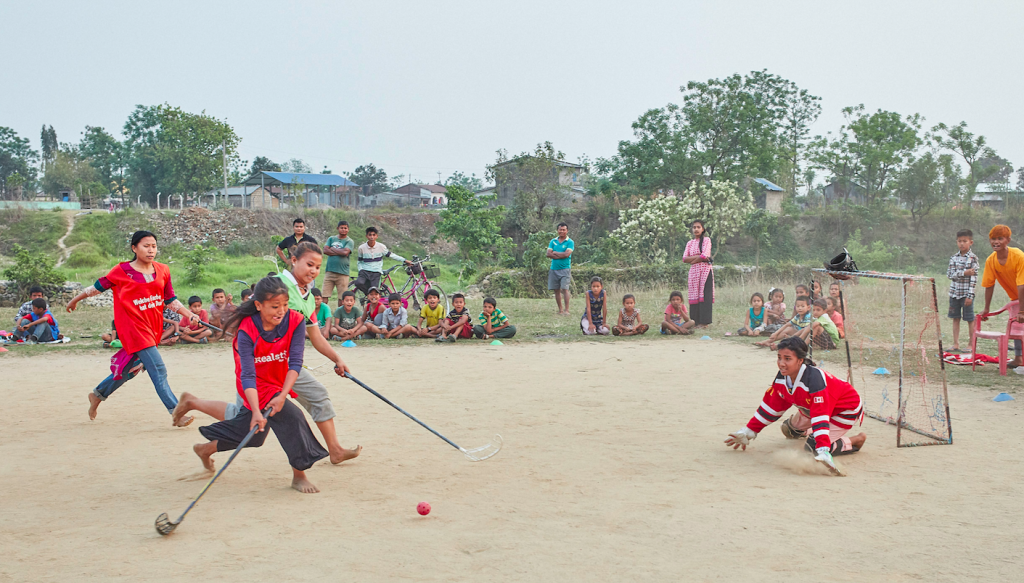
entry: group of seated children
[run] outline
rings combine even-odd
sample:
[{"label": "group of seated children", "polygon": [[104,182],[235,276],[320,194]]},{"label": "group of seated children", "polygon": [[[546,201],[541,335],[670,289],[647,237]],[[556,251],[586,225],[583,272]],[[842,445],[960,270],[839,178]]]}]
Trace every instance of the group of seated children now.
[{"label": "group of seated children", "polygon": [[814,280],[809,287],[800,283],[795,287],[796,297],[792,314],[787,317],[784,291],[773,287],[768,293],[770,301],[766,304],[762,293],[753,293],[744,326],[737,333],[744,336],[756,336],[767,335],[766,339],[754,344],[775,350],[778,341],[791,336],[797,336],[815,348],[834,349],[845,335],[840,297],[840,284],[836,282],[831,283],[828,297],[823,297],[820,283]]},{"label": "group of seated children", "polygon": [[[649,329],[649,325],[642,323],[640,310],[636,305],[636,297],[632,294],[624,294],[616,325],[608,328],[607,299],[601,278],[594,276],[591,281],[584,312],[581,318],[580,327],[584,335],[608,335],[623,336],[644,335]],[[691,335],[696,324],[690,317],[685,307],[682,293],[674,290],[670,295],[668,304],[664,312],[664,318],[661,324],[661,334]]]},{"label": "group of seated children", "polygon": [[[222,289],[218,288],[213,290],[210,312],[204,309],[200,296],[191,296],[188,300],[188,308],[199,317],[200,322],[182,324],[180,315],[168,309],[163,310],[164,326],[160,346],[170,346],[180,343],[193,344],[205,344],[232,338],[222,331],[224,324],[237,308],[232,302],[233,298]],[[112,332],[103,335],[104,346],[109,347],[117,338],[117,332],[112,323]],[[252,294],[252,290],[247,288],[241,293],[243,302]],[[217,328],[204,327],[203,323],[209,324]]]},{"label": "group of seated children", "polygon": [[358,338],[373,339],[416,338],[432,338],[439,342],[454,342],[459,338],[505,339],[514,337],[516,329],[496,306],[495,298],[485,298],[477,326],[473,324],[463,293],[455,293],[452,297],[452,309],[446,314],[437,290],[429,289],[424,294],[425,305],[421,308],[417,325],[410,324],[407,311],[399,294],[391,294],[385,303],[377,287],[370,287],[367,293],[365,309],[358,307],[355,293],[351,290],[343,292],[341,304],[333,313],[321,321],[320,312],[328,309],[317,289],[312,292],[318,307],[318,320],[321,324],[321,331],[325,338],[336,341],[349,341]]},{"label": "group of seated children", "polygon": [[50,311],[42,288],[34,285],[30,290],[30,299],[23,303],[14,319],[14,332],[0,337],[0,342],[33,344],[38,343],[52,343],[62,340],[63,336],[60,332],[56,319]]}]

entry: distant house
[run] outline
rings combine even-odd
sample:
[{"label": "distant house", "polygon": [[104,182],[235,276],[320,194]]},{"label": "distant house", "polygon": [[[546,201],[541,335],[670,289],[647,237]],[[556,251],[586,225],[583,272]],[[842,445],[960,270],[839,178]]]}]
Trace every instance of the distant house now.
[{"label": "distant house", "polygon": [[426,204],[433,206],[443,206],[447,205],[447,200],[446,196],[447,190],[445,186],[437,184],[424,184],[410,183],[393,190],[392,192],[400,194],[423,194],[428,196],[430,201]]},{"label": "distant house", "polygon": [[413,207],[420,207],[429,206],[433,196],[430,192],[402,193],[391,191],[364,196],[360,194],[359,199],[359,207],[378,207],[392,204],[396,206]]},{"label": "distant house", "polygon": [[[254,191],[245,186],[229,186],[227,191],[228,195],[228,201],[232,207],[242,208],[280,209],[280,189],[257,187]],[[205,193],[200,200],[200,205],[210,207],[215,204],[222,204],[224,200],[224,188],[222,187]]]},{"label": "distant house", "polygon": [[757,178],[753,180],[762,187],[759,192],[755,188],[754,195],[754,201],[756,206],[769,212],[775,214],[782,214],[782,203],[784,192],[782,188],[763,178]]},{"label": "distant house", "polygon": [[823,192],[824,197],[827,203],[839,202],[844,200],[852,204],[863,205],[867,204],[867,189],[860,185],[845,179],[837,179],[830,182],[824,187]]},{"label": "distant house", "polygon": [[494,188],[497,193],[497,199],[491,204],[498,205],[511,206],[517,192],[522,186],[524,180],[531,179],[539,179],[550,184],[564,187],[566,198],[565,202],[580,200],[585,194],[585,190],[582,186],[582,177],[584,169],[582,165],[556,160],[550,160],[551,167],[548,175],[541,177],[525,177],[525,168],[535,169],[533,162],[541,160],[533,156],[524,156],[498,164],[492,167],[496,180],[496,184]]},{"label": "distant house", "polygon": [[1024,196],[1024,191],[1012,188],[1009,183],[979,183],[976,188],[972,201],[973,208],[989,208],[995,210],[1002,211],[1006,210],[1007,203],[1013,201],[1020,201]]}]

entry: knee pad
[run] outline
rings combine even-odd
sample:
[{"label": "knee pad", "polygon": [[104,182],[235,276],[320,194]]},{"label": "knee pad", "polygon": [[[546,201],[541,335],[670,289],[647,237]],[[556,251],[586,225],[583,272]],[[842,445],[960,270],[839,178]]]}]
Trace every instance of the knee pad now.
[{"label": "knee pad", "polygon": [[805,437],[805,431],[800,431],[792,427],[791,419],[786,419],[781,424],[780,428],[784,436],[788,439],[800,439]]}]

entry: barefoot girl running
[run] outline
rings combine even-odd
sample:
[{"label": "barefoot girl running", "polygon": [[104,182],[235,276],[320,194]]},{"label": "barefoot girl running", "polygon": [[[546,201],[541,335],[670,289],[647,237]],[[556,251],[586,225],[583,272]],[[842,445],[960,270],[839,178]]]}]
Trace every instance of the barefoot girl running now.
[{"label": "barefoot girl running", "polygon": [[846,434],[862,415],[861,397],[851,385],[818,368],[807,357],[808,347],[804,341],[794,336],[782,340],[778,346],[777,363],[779,370],[773,384],[765,394],[761,404],[745,427],[729,435],[725,442],[727,446],[745,449],[766,426],[776,421],[793,405],[799,410],[782,423],[782,433],[789,439],[806,439],[806,449],[815,455],[815,460],[824,465],[835,475],[842,475],[833,460],[833,456],[855,453],[862,448],[866,440],[864,432],[848,438]]},{"label": "barefoot girl running", "polygon": [[[316,306],[311,290],[315,279],[319,273],[322,261],[322,250],[315,244],[303,241],[292,249],[290,259],[292,269],[276,276],[288,290],[289,308],[303,315],[307,329],[307,336],[317,351],[335,363],[335,371],[340,377],[350,370],[320,331],[315,316]],[[294,384],[297,401],[308,411],[320,430],[330,452],[331,462],[337,464],[360,455],[361,446],[351,450],[343,448],[338,440],[334,423],[335,412],[326,388],[307,369],[303,368]],[[220,403],[201,400],[188,393],[183,393],[181,402],[174,412],[174,417],[178,418],[194,408],[220,419],[232,419],[244,406],[241,396],[221,413],[218,405],[209,410],[210,403]]]},{"label": "barefoot girl running", "polygon": [[[216,452],[234,450],[254,426],[260,427],[246,447],[260,447],[266,439],[266,424],[270,425],[286,454],[293,471],[292,488],[304,493],[320,492],[306,477],[304,472],[319,460],[329,456],[329,452],[316,440],[301,410],[286,397],[290,394],[302,368],[306,329],[303,315],[288,308],[289,298],[288,289],[280,279],[267,277],[257,283],[253,296],[228,319],[226,327],[237,328],[233,344],[237,393],[244,398],[243,405],[236,416],[198,429],[209,442],[195,445],[194,450],[207,470],[214,471],[212,456]],[[269,407],[268,419],[261,413]]]},{"label": "barefoot girl running", "polygon": [[[66,308],[68,312],[74,311],[79,301],[99,294],[108,289],[114,289],[114,321],[123,347],[112,360],[114,372],[101,382],[89,395],[90,406],[89,417],[94,420],[99,405],[123,384],[138,374],[143,366],[148,371],[158,395],[169,413],[173,413],[178,402],[168,383],[167,370],[157,348],[163,329],[163,311],[165,306],[194,322],[200,319],[179,301],[174,293],[168,267],[155,261],[158,250],[156,236],[149,231],[137,231],[132,235],[131,248],[136,257],[132,261],[121,263],[68,303]],[[171,420],[177,426],[189,425],[193,418],[180,416]]]}]

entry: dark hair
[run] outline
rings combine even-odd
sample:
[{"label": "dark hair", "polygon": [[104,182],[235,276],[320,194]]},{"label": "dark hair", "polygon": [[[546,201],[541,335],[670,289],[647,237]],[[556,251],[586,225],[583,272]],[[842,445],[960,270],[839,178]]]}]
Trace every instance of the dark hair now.
[{"label": "dark hair", "polygon": [[803,284],[797,284],[795,287],[796,290],[798,290],[801,288],[802,288],[807,291],[810,292],[810,288],[807,285]]},{"label": "dark hair", "polygon": [[489,304],[493,306],[494,307],[496,307],[496,300],[492,297],[487,297],[483,300],[483,304]]},{"label": "dark hair", "polygon": [[244,318],[250,317],[258,312],[255,302],[258,301],[262,303],[280,295],[288,296],[288,289],[285,284],[280,278],[274,277],[266,277],[257,282],[250,298],[242,303],[231,315],[225,322],[223,328],[229,330],[237,327]]},{"label": "dark hair", "polygon": [[827,301],[822,298],[817,298],[812,301],[812,306],[816,306],[826,311],[828,307]]},{"label": "dark hair", "polygon": [[297,224],[303,224],[304,226],[304,220],[301,218],[297,218],[293,220],[293,226]]},{"label": "dark hair", "polygon": [[344,220],[342,220],[338,222],[337,226],[339,227],[343,225],[348,226],[348,222]]},{"label": "dark hair", "polygon": [[558,228],[564,227],[568,228],[568,226],[565,222],[561,222],[556,226],[556,230]]},{"label": "dark hair", "polygon": [[752,302],[752,301],[755,297],[761,299],[762,303],[765,301],[763,296],[760,292],[757,292],[753,293],[749,301],[747,302]]},{"label": "dark hair", "polygon": [[440,298],[440,296],[439,292],[435,289],[428,289],[424,294],[424,299],[428,298],[432,296]]},{"label": "dark hair", "polygon": [[783,297],[783,301],[785,298],[785,293],[783,289],[781,288],[772,288],[769,292],[769,298],[773,297],[776,293],[781,293]]},{"label": "dark hair", "polygon": [[401,295],[397,293],[390,293],[388,297],[388,302],[389,304],[394,301],[401,301]]},{"label": "dark hair", "polygon": [[45,300],[41,298],[36,298],[31,301],[32,308],[37,308],[46,309],[47,305]]},{"label": "dark hair", "polygon": [[[141,240],[148,237],[153,237],[155,242],[157,239],[156,235],[151,232],[143,230],[139,230],[132,234],[130,245],[131,247],[135,247],[140,244]],[[137,259],[137,254],[133,253],[134,257],[133,260]]]},{"label": "dark hair", "polygon": [[956,234],[956,238],[965,237],[969,238],[973,240],[973,234],[972,230],[968,229],[962,229],[957,232]]},{"label": "dark hair", "polygon": [[670,303],[673,298],[678,297],[681,299],[684,299],[683,294],[679,291],[672,291],[670,294],[669,299]]},{"label": "dark hair", "polygon": [[266,277],[273,277],[277,275],[277,273],[272,271],[270,273],[269,271]]},{"label": "dark hair", "polygon": [[811,300],[808,296],[804,295],[801,295],[796,298],[795,302],[799,302],[802,301],[810,305],[811,301]]},{"label": "dark hair", "polygon": [[225,293],[224,289],[220,288],[215,288],[212,292],[211,298],[219,293]]},{"label": "dark hair", "polygon": [[355,292],[351,290],[346,290],[346,291],[342,293],[341,298],[343,299],[349,297],[355,298],[356,296]]},{"label": "dark hair", "polygon": [[465,296],[463,293],[459,292],[455,292],[452,296],[452,300],[454,301],[455,299],[460,298],[465,300]]},{"label": "dark hair", "polygon": [[830,288],[833,286],[840,287],[841,289],[841,284],[838,282],[834,281],[830,283]]},{"label": "dark hair", "polygon": [[798,359],[802,360],[806,365],[815,366],[815,364],[811,359],[807,357],[808,351],[808,347],[804,340],[796,336],[792,336],[784,339],[777,344],[777,351],[786,350],[792,351]]},{"label": "dark hair", "polygon": [[188,305],[190,306],[195,303],[202,303],[201,297],[193,295],[195,296],[190,296],[188,299]]},{"label": "dark hair", "polygon": [[830,303],[838,309],[838,301],[837,299],[830,296],[823,299],[827,302],[825,303]]},{"label": "dark hair", "polygon": [[29,292],[30,296],[32,294],[38,293],[43,294],[46,292],[44,290],[41,286],[35,285],[30,288]]},{"label": "dark hair", "polygon": [[627,299],[633,299],[635,302],[635,296],[632,294],[625,294],[622,299],[622,301],[624,304]]},{"label": "dark hair", "polygon": [[322,249],[315,244],[309,241],[303,241],[290,249],[289,251],[293,259],[299,259],[303,256],[309,253],[315,253],[322,256]]},{"label": "dark hair", "polygon": [[245,301],[247,297],[251,297],[253,294],[253,289],[251,288],[247,288],[243,289],[240,295],[243,302]]},{"label": "dark hair", "polygon": [[599,276],[595,276],[591,278],[591,284],[596,283],[603,283],[602,278]]},{"label": "dark hair", "polygon": [[315,297],[322,297],[322,293],[320,289],[319,288],[313,287],[311,290],[312,295]]},{"label": "dark hair", "polygon": [[365,232],[368,234],[372,232],[374,233],[378,233],[378,229],[376,227],[372,226],[368,227],[367,227]]}]

